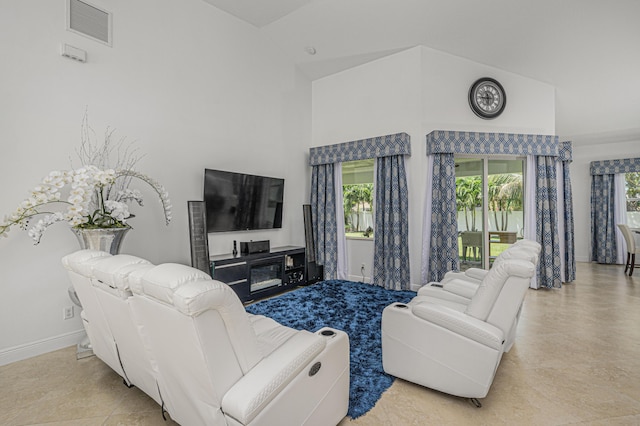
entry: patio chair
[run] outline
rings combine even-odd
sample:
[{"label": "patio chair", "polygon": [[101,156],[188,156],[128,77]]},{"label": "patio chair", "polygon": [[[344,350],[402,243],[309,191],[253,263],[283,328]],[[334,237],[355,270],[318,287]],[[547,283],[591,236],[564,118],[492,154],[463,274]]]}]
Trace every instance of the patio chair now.
[{"label": "patio chair", "polygon": [[629,269],[629,276],[632,276],[634,270],[635,264],[635,259],[636,253],[640,252],[640,245],[635,243],[636,241],[634,233],[628,225],[624,224],[617,224],[618,227],[622,233],[625,240],[626,245],[627,249],[627,258],[625,266],[625,274]]}]

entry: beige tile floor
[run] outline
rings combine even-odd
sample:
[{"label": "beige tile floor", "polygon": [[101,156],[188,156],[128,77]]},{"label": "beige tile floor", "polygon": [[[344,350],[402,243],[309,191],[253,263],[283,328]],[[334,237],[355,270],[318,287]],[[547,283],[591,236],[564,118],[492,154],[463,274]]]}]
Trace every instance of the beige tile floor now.
[{"label": "beige tile floor", "polygon": [[[355,420],[345,419],[339,425],[560,425],[571,424],[594,425],[640,425],[640,270],[634,278],[623,275],[622,267],[579,263],[577,281],[558,290],[532,290],[527,293],[515,347],[504,356],[491,389],[480,409],[473,407],[468,401],[443,394],[397,379],[369,413]],[[159,406],[136,388],[126,389],[119,377],[95,357],[75,361],[75,348],[68,348],[0,367],[0,425],[172,425],[162,420]]]}]

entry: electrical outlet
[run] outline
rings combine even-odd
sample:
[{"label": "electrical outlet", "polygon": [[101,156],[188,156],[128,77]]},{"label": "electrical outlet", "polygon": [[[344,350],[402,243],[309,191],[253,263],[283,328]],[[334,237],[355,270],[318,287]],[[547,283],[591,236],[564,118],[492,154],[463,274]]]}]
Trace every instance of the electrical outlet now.
[{"label": "electrical outlet", "polygon": [[63,320],[67,320],[73,318],[74,316],[74,308],[73,306],[63,307]]}]

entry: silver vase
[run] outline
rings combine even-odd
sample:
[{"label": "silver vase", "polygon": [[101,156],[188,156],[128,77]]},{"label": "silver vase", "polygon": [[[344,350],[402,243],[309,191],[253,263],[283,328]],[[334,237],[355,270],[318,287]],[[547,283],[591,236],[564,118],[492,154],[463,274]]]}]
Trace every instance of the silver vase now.
[{"label": "silver vase", "polygon": [[120,250],[120,246],[125,235],[132,228],[128,227],[123,228],[99,228],[93,229],[75,228],[71,228],[77,238],[82,249],[93,249],[107,252],[113,255],[118,254]]}]

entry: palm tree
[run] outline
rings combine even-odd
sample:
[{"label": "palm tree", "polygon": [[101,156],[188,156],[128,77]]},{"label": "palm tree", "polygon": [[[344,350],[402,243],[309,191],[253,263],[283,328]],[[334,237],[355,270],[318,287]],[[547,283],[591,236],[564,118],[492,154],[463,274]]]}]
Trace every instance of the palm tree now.
[{"label": "palm tree", "polygon": [[627,208],[627,212],[640,211],[640,172],[635,172],[631,173],[625,173],[626,188]]},{"label": "palm tree", "polygon": [[349,225],[349,219],[354,209],[356,210],[356,222],[355,231],[360,231],[360,210],[364,211],[367,204],[371,207],[373,199],[373,184],[348,184],[343,186],[344,213],[345,221],[345,225]]},{"label": "palm tree", "polygon": [[[456,199],[458,211],[464,211],[466,230],[471,231],[477,231],[476,224],[476,208],[482,206],[482,186],[480,176],[472,176],[470,177],[456,178]],[[469,216],[471,219],[471,226],[469,223]]]},{"label": "palm tree", "polygon": [[523,188],[522,183],[522,174],[507,173],[501,174],[490,175],[488,181],[488,188],[489,208],[493,213],[496,229],[500,231],[506,231],[508,227],[508,218],[510,213],[515,209],[522,209]]}]

